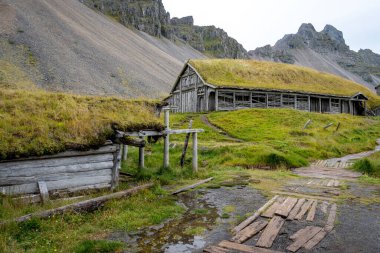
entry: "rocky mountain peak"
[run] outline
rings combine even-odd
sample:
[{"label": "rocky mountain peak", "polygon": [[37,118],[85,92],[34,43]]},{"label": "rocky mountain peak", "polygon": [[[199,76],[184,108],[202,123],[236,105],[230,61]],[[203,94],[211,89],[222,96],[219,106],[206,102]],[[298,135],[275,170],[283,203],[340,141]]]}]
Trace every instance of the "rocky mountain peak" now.
[{"label": "rocky mountain peak", "polygon": [[344,40],[342,31],[340,31],[333,26],[328,24],[327,24],[323,30],[322,29],[322,33],[323,33],[327,35],[333,40],[339,43],[344,44],[345,44],[345,40]]},{"label": "rocky mountain peak", "polygon": [[187,16],[185,17],[179,18],[175,17],[170,20],[170,24],[173,25],[185,25],[192,26],[194,25],[194,21],[193,16]]},{"label": "rocky mountain peak", "polygon": [[316,31],[314,27],[311,23],[303,23],[300,27],[298,31],[298,34],[311,33],[315,33]]}]

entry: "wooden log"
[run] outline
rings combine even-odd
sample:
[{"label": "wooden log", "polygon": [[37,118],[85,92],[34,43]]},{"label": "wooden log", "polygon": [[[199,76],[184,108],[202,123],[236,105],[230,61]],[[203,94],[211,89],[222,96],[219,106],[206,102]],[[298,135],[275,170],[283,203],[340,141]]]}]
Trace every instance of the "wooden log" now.
[{"label": "wooden log", "polygon": [[275,214],[279,215],[286,218],[289,214],[290,212],[296,204],[297,203],[297,199],[296,198],[288,197],[286,199],[281,205],[275,212]]},{"label": "wooden log", "polygon": [[40,193],[41,199],[43,203],[47,203],[49,200],[49,194],[47,186],[45,181],[38,181],[38,186]]},{"label": "wooden log", "polygon": [[324,228],[325,231],[327,232],[331,232],[333,230],[336,216],[337,206],[338,205],[334,204],[331,207],[330,212],[328,217],[327,222]]},{"label": "wooden log", "polygon": [[341,125],[341,123],[339,122],[335,130],[336,133],[339,129]]},{"label": "wooden log", "polygon": [[305,244],[303,246],[305,249],[310,250],[323,240],[327,233],[323,228],[321,231],[320,231],[312,238]]},{"label": "wooden log", "polygon": [[309,119],[304,126],[303,129],[305,129],[313,122],[311,121],[313,120]]},{"label": "wooden log", "polygon": [[299,249],[305,244],[319,232],[323,229],[320,227],[314,227],[310,226],[306,228],[308,229],[303,230],[303,233],[299,235],[293,243],[286,248],[288,251],[295,252]]},{"label": "wooden log", "polygon": [[111,169],[113,166],[113,161],[111,160],[109,161],[93,163],[79,164],[63,166],[51,167],[45,167],[26,169],[19,169],[2,171],[0,175],[0,185],[10,185],[14,184],[10,181],[14,180],[15,184],[23,183],[28,182],[23,178],[28,178],[34,182],[41,176],[55,175],[59,174],[78,173],[90,171],[102,170],[107,169]]},{"label": "wooden log", "polygon": [[244,245],[245,244],[240,244],[224,240],[217,245],[220,247],[230,249],[238,252],[255,253],[280,253],[280,252],[272,250],[266,249],[250,246]]},{"label": "wooden log", "polygon": [[232,239],[233,242],[239,243],[243,243],[258,233],[264,228],[267,226],[268,222],[269,221],[260,220],[262,221],[257,221],[251,224],[242,230],[237,233]]},{"label": "wooden log", "polygon": [[145,153],[144,155],[145,150],[144,147],[139,147],[139,167],[140,169],[145,167]]},{"label": "wooden log", "polygon": [[50,167],[65,166],[81,164],[96,163],[100,162],[113,161],[113,153],[108,153],[106,154],[100,154],[85,156],[72,157],[68,157],[49,159],[34,160],[20,161],[11,162],[0,164],[0,176],[4,173],[8,173],[17,170],[22,170],[24,169],[29,170],[33,168]]},{"label": "wooden log", "polygon": [[[90,156],[102,154],[111,154],[116,151],[116,146],[114,145],[107,145],[105,146],[99,148],[99,149],[84,151],[68,151],[60,153],[54,155],[50,155],[35,157],[22,158],[20,159],[8,161],[0,161],[0,168],[4,168],[5,169],[9,167],[13,168],[18,164],[25,164],[25,166],[29,166],[30,168],[34,167],[38,167],[40,166],[35,163],[38,161],[43,164],[47,162],[41,160],[46,160],[62,158],[71,158],[76,157],[78,158],[82,156]],[[29,165],[24,162],[28,162],[28,161],[32,162]]]},{"label": "wooden log", "polygon": [[301,220],[305,214],[309,209],[311,206],[313,202],[313,200],[309,200],[305,202],[302,206],[300,212],[296,215],[294,219],[299,220]]},{"label": "wooden log", "polygon": [[172,193],[172,195],[176,195],[183,192],[187,191],[196,187],[200,185],[208,182],[214,179],[213,177],[206,179],[198,182],[194,184],[187,186],[176,191]]},{"label": "wooden log", "polygon": [[295,216],[297,215],[305,201],[305,199],[304,198],[297,200],[297,203],[293,209],[292,209],[287,218],[287,220],[294,220]]},{"label": "wooden log", "polygon": [[271,247],[274,241],[283,225],[285,221],[286,220],[279,216],[274,216],[264,230],[256,244],[256,246],[262,247],[269,248]]},{"label": "wooden log", "polygon": [[193,172],[197,172],[198,170],[198,144],[197,133],[193,133],[193,155],[192,162]]},{"label": "wooden log", "polygon": [[274,203],[279,196],[277,195],[276,195],[271,199],[254,213],[254,214],[246,219],[233,229],[234,232],[236,233],[240,231],[257,219],[263,211],[267,209],[268,207]]},{"label": "wooden log", "polygon": [[317,204],[318,202],[315,200],[314,200],[312,205],[308,213],[306,220],[309,221],[313,221],[315,216]]},{"label": "wooden log", "polygon": [[[64,206],[57,208],[25,215],[14,219],[8,222],[23,222],[29,220],[33,218],[48,218],[55,215],[59,215],[69,211],[78,212],[88,211],[92,211],[97,209],[105,203],[110,200],[123,198],[131,195],[141,190],[146,189],[154,185],[152,183],[149,183],[142,185],[123,191],[118,192],[103,196],[87,200]],[[8,223],[6,222],[2,222],[1,224]]]},{"label": "wooden log", "polygon": [[325,130],[333,125],[333,123],[330,123],[323,128]]},{"label": "wooden log", "polygon": [[321,206],[321,210],[325,215],[327,213],[327,209],[329,204],[327,203],[329,202],[323,201],[325,202],[322,202]]},{"label": "wooden log", "polygon": [[268,218],[272,218],[274,215],[276,211],[281,205],[283,203],[285,199],[282,197],[278,197],[276,201],[260,215],[263,217]]}]

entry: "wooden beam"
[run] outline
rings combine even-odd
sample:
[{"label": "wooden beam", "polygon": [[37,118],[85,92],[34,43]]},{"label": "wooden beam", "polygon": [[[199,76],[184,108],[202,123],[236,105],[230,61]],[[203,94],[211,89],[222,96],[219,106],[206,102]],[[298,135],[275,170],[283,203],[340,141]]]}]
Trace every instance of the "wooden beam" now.
[{"label": "wooden beam", "polygon": [[163,132],[165,135],[170,134],[179,134],[196,133],[200,133],[205,131],[202,129],[183,129],[173,130],[169,129],[171,130],[166,130]]},{"label": "wooden beam", "polygon": [[58,208],[47,210],[26,215],[14,219],[10,221],[0,222],[0,224],[5,224],[11,222],[18,222],[16,223],[23,222],[29,220],[33,218],[48,218],[55,215],[62,214],[69,211],[76,212],[90,211],[98,209],[101,206],[108,201],[114,199],[118,199],[126,197],[131,195],[139,191],[153,186],[153,183],[148,183],[143,185],[142,185],[123,191],[91,199],[64,206]]},{"label": "wooden beam", "polygon": [[233,229],[234,232],[236,233],[240,231],[249,225],[259,217],[261,213],[262,213],[270,206],[276,201],[279,196],[277,195],[276,195],[271,199],[254,213],[254,214],[246,219]]},{"label": "wooden beam", "polygon": [[47,203],[49,200],[49,194],[47,186],[45,181],[38,181],[38,187],[39,189],[42,202],[43,203]]},{"label": "wooden beam", "polygon": [[216,88],[215,93],[215,111],[218,111],[219,110],[218,99],[219,96],[218,95],[219,92]]},{"label": "wooden beam", "polygon": [[295,252],[297,251],[319,232],[323,229],[320,227],[309,226],[302,230],[303,232],[298,235],[295,240],[295,242],[286,248],[288,251]]},{"label": "wooden beam", "polygon": [[237,93],[233,92],[233,108],[236,109],[236,94]]},{"label": "wooden beam", "polygon": [[259,221],[257,221],[251,224],[236,234],[231,240],[237,243],[243,243],[258,233],[267,226],[268,222],[269,221],[263,220]]},{"label": "wooden beam", "polygon": [[312,97],[308,96],[308,111],[311,112],[311,98]]},{"label": "wooden beam", "polygon": [[198,145],[197,132],[195,132],[191,135],[193,135],[193,155],[192,162],[193,172],[197,172],[198,170]]},{"label": "wooden beam", "polygon": [[128,152],[128,145],[123,145],[123,149],[122,160],[125,161],[127,160]]},{"label": "wooden beam", "polygon": [[121,162],[121,149],[120,151],[121,146],[119,144],[117,148],[117,149],[114,154],[114,164],[112,168],[111,190],[114,190],[118,185],[119,174]]},{"label": "wooden beam", "polygon": [[[145,167],[145,156],[144,158],[145,154],[144,155],[145,150],[144,147],[139,147],[139,167],[140,169]],[[144,137],[139,137],[142,138]]]},{"label": "wooden beam", "polygon": [[[164,168],[168,168],[169,166],[169,150],[170,140],[169,133],[166,133],[164,141],[164,153],[163,166]],[[166,131],[169,131],[170,129],[170,112],[169,110],[165,110],[165,114],[164,118]]]},{"label": "wooden beam", "polygon": [[220,247],[233,250],[233,252],[237,252],[254,253],[280,253],[280,252],[268,249],[259,248],[257,247],[240,244],[228,241],[227,242],[226,240],[221,242],[217,245]]},{"label": "wooden beam", "polygon": [[[190,136],[190,133],[189,133],[187,134],[186,135],[184,145],[182,152],[181,158],[180,161],[180,166],[183,167],[184,165],[185,158],[187,149]],[[193,120],[190,120],[189,125],[189,129],[191,129],[192,128]]]},{"label": "wooden beam", "polygon": [[191,189],[193,189],[198,186],[202,184],[206,183],[214,179],[215,178],[211,177],[209,178],[208,178],[204,180],[202,180],[194,184],[187,186],[176,191],[172,193],[172,195],[176,195],[183,192],[187,191]]},{"label": "wooden beam", "polygon": [[262,233],[259,239],[256,244],[256,246],[261,247],[270,248],[272,245],[279,232],[283,225],[285,221],[286,220],[279,216],[274,216],[270,221]]}]

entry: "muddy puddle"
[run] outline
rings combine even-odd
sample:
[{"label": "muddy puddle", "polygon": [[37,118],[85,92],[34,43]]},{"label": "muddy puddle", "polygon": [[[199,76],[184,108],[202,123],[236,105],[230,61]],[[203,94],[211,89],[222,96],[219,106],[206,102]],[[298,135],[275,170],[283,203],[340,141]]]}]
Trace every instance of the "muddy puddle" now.
[{"label": "muddy puddle", "polygon": [[120,233],[116,232],[110,235],[109,239],[113,240],[124,241],[129,247],[127,252],[165,252],[169,253],[196,252],[202,252],[203,248],[209,245],[231,237],[230,231],[238,218],[244,216],[246,213],[253,212],[265,203],[266,199],[257,190],[244,186],[236,186],[232,187],[224,187],[216,189],[202,189],[197,191],[180,194],[178,197],[178,204],[183,205],[186,209],[185,213],[179,218],[170,220],[163,224],[147,228],[134,234]]}]

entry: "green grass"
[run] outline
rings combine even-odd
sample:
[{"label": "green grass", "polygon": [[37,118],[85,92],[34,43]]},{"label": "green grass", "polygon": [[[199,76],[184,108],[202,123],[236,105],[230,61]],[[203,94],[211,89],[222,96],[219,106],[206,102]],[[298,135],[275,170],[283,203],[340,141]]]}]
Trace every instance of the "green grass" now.
[{"label": "green grass", "polygon": [[379,178],[380,180],[380,152],[377,152],[366,158],[359,160],[354,163],[353,168],[355,170],[363,173],[370,177]]},{"label": "green grass", "polygon": [[351,96],[359,92],[361,92],[370,98],[369,105],[374,106],[380,105],[380,97],[362,85],[356,83],[337,76],[317,71],[309,68],[297,66],[289,64],[247,60],[217,59],[205,60],[190,60],[189,63],[196,68],[198,72],[207,83],[224,87],[233,87],[271,89],[291,91],[298,91],[325,94],[329,94],[345,96]]},{"label": "green grass", "polygon": [[33,90],[28,91],[19,89],[13,90],[0,88],[0,160],[31,156],[37,156],[56,153],[70,149],[76,149],[80,150],[101,146],[107,140],[114,139],[114,128],[121,130],[162,129],[162,125],[153,114],[153,102],[139,101],[132,101],[109,97],[95,97],[74,95]]},{"label": "green grass", "polygon": [[[16,224],[10,224],[2,227],[0,235],[0,252],[106,252],[112,252],[121,248],[127,250],[128,246],[123,243],[106,241],[109,233],[113,231],[122,231],[129,232],[136,231],[143,227],[158,224],[167,219],[177,217],[185,210],[180,206],[176,205],[175,198],[167,194],[158,187],[151,190],[145,190],[136,195],[126,199],[117,200],[109,202],[100,210],[90,213],[85,213],[79,214],[69,213],[62,216],[56,216],[46,220],[33,219],[24,223]],[[5,207],[0,206],[0,209]]]}]

